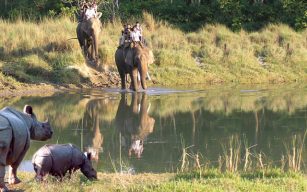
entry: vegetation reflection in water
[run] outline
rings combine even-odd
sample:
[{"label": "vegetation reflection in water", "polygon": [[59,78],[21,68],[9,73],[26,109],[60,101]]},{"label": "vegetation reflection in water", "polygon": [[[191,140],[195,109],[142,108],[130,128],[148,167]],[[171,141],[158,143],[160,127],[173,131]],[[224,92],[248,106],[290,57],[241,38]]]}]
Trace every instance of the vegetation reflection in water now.
[{"label": "vegetation reflection in water", "polygon": [[[304,86],[295,85],[282,88],[252,90],[239,88],[219,89],[209,89],[198,92],[188,92],[156,95],[142,93],[134,94],[104,93],[94,92],[58,94],[50,97],[27,97],[1,100],[0,106],[12,105],[20,109],[25,104],[33,105],[39,119],[49,118],[55,129],[54,138],[47,143],[73,143],[85,150],[95,153],[95,165],[100,171],[117,172],[159,172],[185,170],[196,167],[213,167],[224,171],[253,170],[251,169],[278,167],[286,170],[303,171],[307,170],[304,163],[307,159],[306,143],[307,117],[307,96]],[[33,142],[25,159],[30,160],[33,153],[45,143]]]}]

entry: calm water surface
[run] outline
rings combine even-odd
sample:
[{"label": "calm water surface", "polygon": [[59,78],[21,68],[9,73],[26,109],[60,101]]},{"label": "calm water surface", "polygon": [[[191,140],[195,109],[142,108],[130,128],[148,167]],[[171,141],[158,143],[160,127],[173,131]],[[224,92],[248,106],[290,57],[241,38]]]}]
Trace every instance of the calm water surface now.
[{"label": "calm water surface", "polygon": [[[181,168],[184,151],[188,154],[185,160],[185,167],[194,167],[197,155],[201,165],[226,169],[228,157],[238,157],[236,163],[239,169],[243,169],[244,165],[250,169],[264,166],[288,168],[291,159],[301,159],[300,165],[303,170],[307,170],[304,162],[307,162],[307,141],[304,140],[307,128],[307,97],[305,85],[281,85],[272,87],[268,86],[248,87],[250,86],[208,87],[190,89],[165,89],[151,88],[145,93],[119,93],[117,89],[101,90],[90,90],[82,92],[59,93],[48,97],[28,97],[4,99],[0,100],[0,107],[11,105],[21,110],[26,103],[32,105],[39,119],[43,120],[48,117],[55,131],[53,138],[46,142],[32,141],[30,149],[20,167],[21,170],[32,171],[31,158],[35,151],[47,143],[72,143],[84,150],[91,151],[95,155],[94,165],[99,171],[110,172],[118,171],[127,172],[165,172],[174,171]],[[250,154],[246,163],[246,151],[247,147]]]}]

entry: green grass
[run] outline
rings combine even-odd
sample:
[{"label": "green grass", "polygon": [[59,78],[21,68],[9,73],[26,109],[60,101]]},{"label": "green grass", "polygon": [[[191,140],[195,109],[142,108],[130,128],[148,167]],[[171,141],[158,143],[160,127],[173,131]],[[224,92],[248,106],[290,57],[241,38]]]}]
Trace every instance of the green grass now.
[{"label": "green grass", "polygon": [[[272,83],[306,81],[307,63],[307,29],[300,32],[296,32],[288,26],[281,24],[272,24],[256,32],[247,32],[243,30],[235,33],[222,25],[207,25],[198,31],[186,33],[172,26],[165,22],[156,20],[151,14],[143,13],[143,22],[144,34],[149,46],[153,49],[155,57],[155,63],[149,67],[154,80],[161,85],[167,85],[226,83],[232,82],[239,83]],[[14,22],[0,20],[0,73],[13,78],[18,82],[35,83],[41,82],[63,84],[73,84],[90,83],[78,70],[85,66],[85,62],[78,44],[77,40],[69,38],[76,37],[75,29],[78,24],[66,18],[58,19],[45,19],[37,23],[19,20]],[[108,69],[112,71],[117,71],[114,61],[114,54],[118,45],[118,41],[122,25],[120,21],[116,21],[112,24],[104,24],[99,44],[99,50],[101,63],[99,69]]]},{"label": "green grass", "polygon": [[30,191],[36,192],[44,188],[44,191],[57,191],[61,188],[61,191],[155,191],[159,192],[176,191],[257,191],[261,192],[266,191],[276,191],[280,192],[285,191],[307,191],[307,183],[306,176],[300,173],[286,172],[276,169],[264,171],[245,173],[222,173],[213,169],[209,169],[199,174],[199,172],[173,173],[165,173],[157,174],[147,173],[132,175],[113,173],[98,173],[98,181],[87,181],[84,176],[79,173],[74,174],[71,179],[65,178],[64,181],[60,182],[49,176],[46,181],[42,183],[38,183],[33,180],[34,174],[25,172],[19,173],[23,181],[24,182],[15,186],[10,186],[10,189]]}]

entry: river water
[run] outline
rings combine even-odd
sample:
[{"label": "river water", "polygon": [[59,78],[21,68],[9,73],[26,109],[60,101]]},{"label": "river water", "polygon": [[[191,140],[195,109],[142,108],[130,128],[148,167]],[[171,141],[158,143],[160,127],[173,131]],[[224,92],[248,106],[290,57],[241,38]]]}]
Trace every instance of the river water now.
[{"label": "river water", "polygon": [[307,126],[307,102],[306,85],[295,85],[257,86],[224,86],[168,89],[160,88],[151,88],[145,92],[136,94],[130,93],[122,93],[117,89],[91,90],[60,93],[46,97],[19,97],[0,100],[0,108],[9,105],[21,110],[25,104],[32,105],[38,119],[43,120],[48,117],[54,129],[54,134],[52,139],[46,142],[31,141],[31,146],[19,169],[29,171],[33,171],[31,159],[36,150],[47,143],[72,143],[85,151],[91,151],[94,155],[93,164],[97,170],[105,172],[127,172],[131,173],[148,172],[166,172],[202,166],[228,170],[256,169],[266,167],[277,167],[285,169],[300,169],[306,171],[307,153],[307,141],[305,141]]}]

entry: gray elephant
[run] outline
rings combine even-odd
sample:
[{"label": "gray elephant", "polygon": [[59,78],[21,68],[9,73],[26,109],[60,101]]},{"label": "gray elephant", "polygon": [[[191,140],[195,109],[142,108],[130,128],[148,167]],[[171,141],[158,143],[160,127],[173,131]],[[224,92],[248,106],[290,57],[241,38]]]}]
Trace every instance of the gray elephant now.
[{"label": "gray elephant", "polygon": [[139,88],[138,73],[143,90],[147,89],[146,81],[145,81],[147,76],[150,79],[148,71],[148,66],[154,62],[154,57],[152,52],[149,48],[136,45],[136,46],[131,48],[129,47],[121,47],[116,50],[115,56],[115,60],[117,67],[121,80],[121,87],[122,89],[126,89],[126,75],[129,74],[131,79],[131,84],[132,84],[131,88],[135,91],[138,91]]},{"label": "gray elephant", "polygon": [[102,27],[102,25],[98,17],[95,17],[88,20],[85,20],[79,23],[76,30],[79,43],[80,47],[81,47],[86,58],[90,60],[95,62],[97,66],[98,64],[98,58],[99,60],[98,53],[98,49],[99,35],[101,31]]},{"label": "gray elephant", "polygon": [[26,153],[30,145],[30,139],[44,141],[51,138],[53,132],[50,125],[48,121],[46,122],[38,122],[31,106],[26,105],[24,108],[24,112],[20,112],[14,109],[9,107],[3,108],[0,112],[0,189],[2,192],[8,190],[4,183],[5,169],[5,165],[10,165],[9,174],[9,184],[16,184],[21,181],[17,178],[17,169],[22,160]]},{"label": "gray elephant", "polygon": [[97,179],[97,172],[93,169],[91,161],[91,154],[89,153],[83,154],[75,145],[69,144],[55,144],[51,145],[45,145],[38,150],[33,156],[32,161],[36,174],[35,178],[40,181],[43,180],[44,175],[50,174],[59,178],[62,179],[68,170],[69,174],[81,168],[81,172],[90,180]]}]

